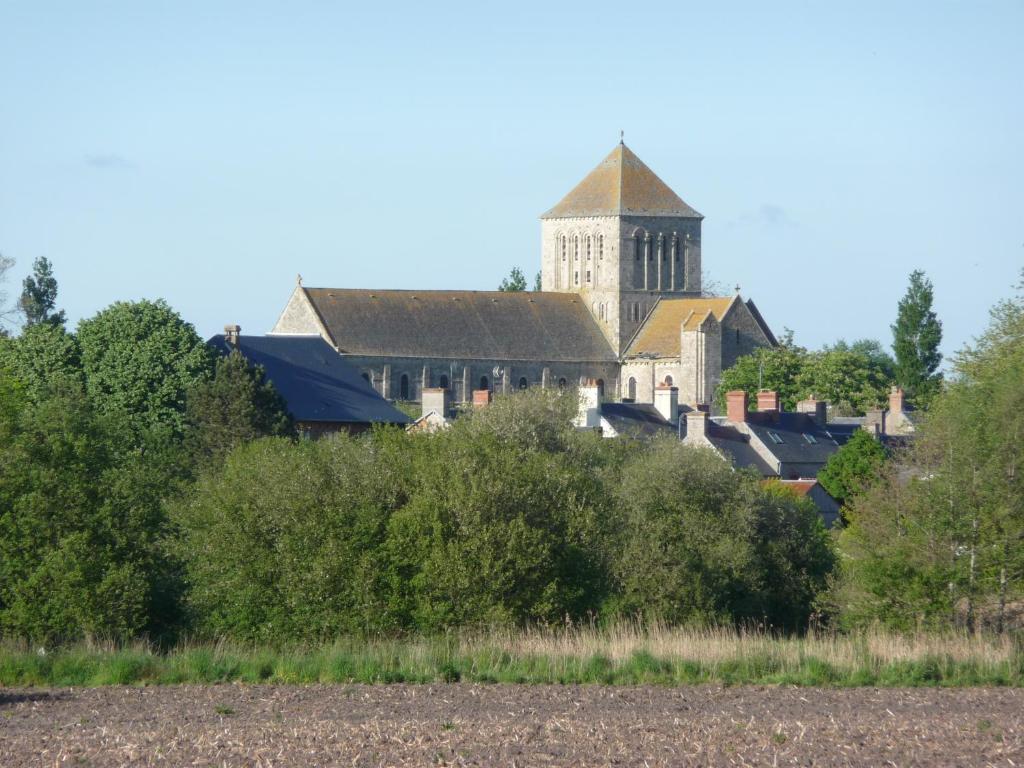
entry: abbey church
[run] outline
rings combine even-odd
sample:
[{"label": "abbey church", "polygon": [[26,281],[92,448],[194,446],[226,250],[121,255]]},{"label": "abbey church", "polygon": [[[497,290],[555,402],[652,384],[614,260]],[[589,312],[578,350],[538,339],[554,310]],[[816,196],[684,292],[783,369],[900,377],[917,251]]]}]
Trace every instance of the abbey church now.
[{"label": "abbey church", "polygon": [[275,335],[319,335],[355,366],[380,394],[389,399],[418,400],[424,388],[443,388],[455,402],[471,401],[473,389],[505,392],[532,387],[567,387],[595,379],[606,398],[653,403],[655,386],[667,384],[679,389],[679,402],[695,407],[710,404],[722,370],[757,348],[777,343],[753,302],[739,297],[705,297],[701,283],[701,215],[681,199],[622,142],[554,207],[541,216],[541,292],[373,290],[297,286],[270,334]]}]

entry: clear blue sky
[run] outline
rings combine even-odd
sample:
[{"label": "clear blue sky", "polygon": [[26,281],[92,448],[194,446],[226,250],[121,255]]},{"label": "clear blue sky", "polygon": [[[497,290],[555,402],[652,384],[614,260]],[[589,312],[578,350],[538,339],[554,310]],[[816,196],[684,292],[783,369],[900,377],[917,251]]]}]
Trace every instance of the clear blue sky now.
[{"label": "clear blue sky", "polygon": [[206,336],[235,321],[254,334],[269,330],[301,272],[308,286],[493,289],[513,265],[532,276],[539,267],[539,216],[610,152],[622,127],[631,148],[689,203],[704,214],[704,261],[713,278],[754,298],[774,329],[794,328],[798,342],[815,347],[842,337],[890,339],[889,326],[911,270],[922,267],[933,280],[948,354],[983,328],[990,304],[1010,294],[1024,261],[1024,11],[1023,2],[679,3],[543,3],[15,2],[0,3],[0,252],[19,261],[7,293],[15,293],[35,256],[52,259],[72,323],[119,299],[164,297]]}]

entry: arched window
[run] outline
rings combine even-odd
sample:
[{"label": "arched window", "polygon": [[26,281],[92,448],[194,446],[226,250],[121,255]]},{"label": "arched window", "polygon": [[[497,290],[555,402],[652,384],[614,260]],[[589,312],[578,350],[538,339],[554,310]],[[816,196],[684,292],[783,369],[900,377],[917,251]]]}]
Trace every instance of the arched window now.
[{"label": "arched window", "polygon": [[591,260],[592,252],[592,248],[591,237],[588,235],[586,238],[586,257],[589,262]]},{"label": "arched window", "polygon": [[664,381],[665,385],[670,386],[674,385],[673,384],[673,379],[671,375],[666,375]]},{"label": "arched window", "polygon": [[658,239],[658,248],[661,253],[661,259],[663,262],[667,260],[667,252],[665,248],[665,239],[664,234],[659,234]]},{"label": "arched window", "polygon": [[587,284],[590,284],[592,280],[592,274],[591,270],[588,269],[586,272],[586,280]]},{"label": "arched window", "polygon": [[564,236],[562,236],[561,241],[561,250],[562,262],[566,261],[567,249],[567,238]]},{"label": "arched window", "polygon": [[526,390],[528,387],[528,381],[526,377],[520,377],[518,384],[518,388],[521,390]]},{"label": "arched window", "polygon": [[558,379],[558,388],[561,390],[565,390],[567,386],[567,380],[563,377]]},{"label": "arched window", "polygon": [[578,235],[574,237],[574,243],[573,241],[574,249],[574,260],[577,261],[579,260],[579,239]]},{"label": "arched window", "polygon": [[479,383],[479,390],[489,390],[489,381],[487,376],[481,376]]},{"label": "arched window", "polygon": [[635,261],[641,261],[642,245],[642,232],[639,231],[634,234],[635,256]]},{"label": "arched window", "polygon": [[441,375],[439,378],[439,384],[440,388],[447,390],[449,387],[449,379],[447,375]]},{"label": "arched window", "polygon": [[632,377],[628,380],[627,396],[630,400],[635,401],[636,397],[636,379]]},{"label": "arched window", "polygon": [[598,379],[597,381],[598,397],[603,399],[604,395],[605,388],[605,384],[603,379]]},{"label": "arched window", "polygon": [[579,272],[577,269],[574,273],[574,283],[575,285],[579,285]]},{"label": "arched window", "polygon": [[603,234],[598,237],[598,256],[599,260],[603,260],[603,243],[604,239]]},{"label": "arched window", "polygon": [[400,381],[400,400],[408,400],[410,393],[410,384],[408,374],[402,374]]}]

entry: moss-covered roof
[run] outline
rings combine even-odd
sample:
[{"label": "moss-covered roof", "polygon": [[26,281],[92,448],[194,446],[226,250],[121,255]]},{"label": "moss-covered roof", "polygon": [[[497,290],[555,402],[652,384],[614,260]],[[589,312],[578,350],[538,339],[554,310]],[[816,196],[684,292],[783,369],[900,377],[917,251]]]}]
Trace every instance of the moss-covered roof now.
[{"label": "moss-covered roof", "polygon": [[624,215],[702,218],[700,214],[681,199],[625,145],[621,143],[567,195],[540,218],[559,218]]},{"label": "moss-covered roof", "polygon": [[732,304],[736,297],[708,297],[706,298],[683,298],[661,299],[657,304],[628,348],[626,356],[644,355],[658,357],[679,357],[681,349],[680,332],[685,323],[686,330],[694,330],[711,314],[717,321],[721,321]]}]

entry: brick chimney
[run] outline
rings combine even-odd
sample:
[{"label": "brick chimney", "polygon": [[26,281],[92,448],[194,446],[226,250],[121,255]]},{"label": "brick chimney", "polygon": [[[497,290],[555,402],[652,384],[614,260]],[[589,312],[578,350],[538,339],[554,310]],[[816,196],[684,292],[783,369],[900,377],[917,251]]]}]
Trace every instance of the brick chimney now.
[{"label": "brick chimney", "polygon": [[655,386],[654,397],[654,406],[661,416],[673,425],[677,424],[678,414],[678,387],[663,383]]},{"label": "brick chimney", "polygon": [[239,340],[241,329],[238,324],[230,324],[224,326],[225,341],[232,346],[237,347]]},{"label": "brick chimney", "polygon": [[889,408],[890,414],[900,414],[904,412],[905,408],[905,401],[904,390],[898,386],[893,386],[890,392],[889,399]]},{"label": "brick chimney", "polygon": [[484,407],[490,404],[492,395],[490,391],[486,389],[474,390],[472,394],[473,398],[472,400],[474,408]]},{"label": "brick chimney", "polygon": [[727,419],[731,422],[741,423],[746,422],[748,405],[746,392],[742,390],[731,391],[726,394],[727,408]]},{"label": "brick chimney", "polygon": [[809,414],[815,421],[819,427],[825,427],[827,423],[827,402],[815,399],[813,396],[809,398],[798,402],[796,408],[796,412]]},{"label": "brick chimney", "polygon": [[780,400],[777,392],[770,390],[760,390],[757,395],[757,412],[774,412],[776,413],[780,411]]},{"label": "brick chimney", "polygon": [[441,388],[423,388],[421,395],[422,412],[424,416],[431,411],[435,411],[440,416],[447,417],[449,408],[449,393],[447,389]]}]

